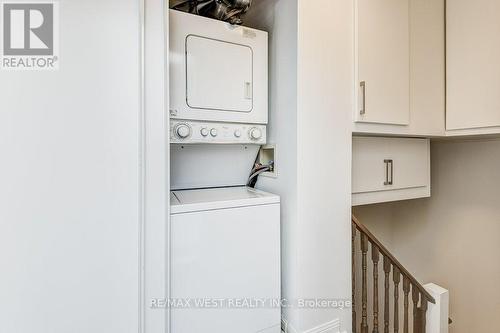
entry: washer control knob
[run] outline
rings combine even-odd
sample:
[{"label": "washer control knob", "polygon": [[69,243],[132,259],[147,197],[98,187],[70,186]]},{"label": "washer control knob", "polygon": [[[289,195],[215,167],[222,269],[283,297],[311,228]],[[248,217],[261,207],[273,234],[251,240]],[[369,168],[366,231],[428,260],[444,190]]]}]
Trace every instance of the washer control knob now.
[{"label": "washer control knob", "polygon": [[262,138],[262,133],[261,129],[254,127],[255,128],[251,128],[249,132],[249,135],[252,140],[258,140]]},{"label": "washer control knob", "polygon": [[210,131],[210,135],[213,137],[216,137],[218,134],[218,132],[216,128],[212,128]]},{"label": "washer control knob", "polygon": [[241,136],[241,131],[238,129],[237,128],[234,132],[234,136],[237,138],[240,138]]},{"label": "washer control knob", "polygon": [[191,128],[188,124],[182,123],[175,126],[175,133],[177,137],[181,139],[185,139],[191,135]]},{"label": "washer control knob", "polygon": [[200,131],[200,134],[204,137],[208,136],[209,135],[209,131],[208,129],[204,127],[204,129],[203,127]]}]

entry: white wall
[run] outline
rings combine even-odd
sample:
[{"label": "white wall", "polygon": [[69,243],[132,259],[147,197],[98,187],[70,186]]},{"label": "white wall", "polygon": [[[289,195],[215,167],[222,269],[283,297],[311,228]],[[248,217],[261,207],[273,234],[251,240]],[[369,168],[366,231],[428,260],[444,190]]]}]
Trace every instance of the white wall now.
[{"label": "white wall", "polygon": [[392,222],[394,218],[394,211],[393,207],[399,204],[398,202],[388,202],[390,203],[375,204],[371,205],[357,206],[353,207],[353,214],[371,231],[374,236],[378,238],[387,249],[391,251],[393,249],[393,245]]},{"label": "white wall", "polygon": [[[270,1],[256,1],[246,23],[270,31],[270,109],[269,142],[277,144],[277,166],[279,174],[277,179],[261,177],[258,184],[259,188],[282,195],[282,265],[283,297],[290,300],[301,298],[318,298],[351,299],[350,256],[350,184],[352,87],[353,83],[352,5],[344,1],[320,1],[312,5],[305,1],[274,0]],[[350,331],[351,309],[307,309],[289,308],[284,310],[284,318],[289,324],[290,332],[314,332],[321,327],[329,332],[340,329]]]},{"label": "white wall", "polygon": [[[142,2],[137,0],[60,0],[60,70],[53,72],[1,72],[0,127],[0,150],[3,154],[0,169],[0,261],[3,270],[0,279],[0,331],[22,333],[108,332],[112,333],[139,332],[144,324],[144,273],[141,268],[145,261],[150,274],[162,278],[164,267],[153,270],[151,264],[162,262],[165,256],[152,259],[144,250],[144,186],[155,182],[150,178],[145,185],[143,112],[141,88],[141,44]],[[147,219],[150,227],[164,225],[165,207],[163,203],[157,220]],[[163,109],[161,100],[155,108],[149,105],[149,116]],[[158,1],[155,12],[162,16],[161,5]],[[167,181],[158,172],[160,183]],[[161,23],[150,15],[148,19]],[[162,85],[162,79],[154,83]]]},{"label": "white wall", "polygon": [[[313,6],[310,1],[299,0],[298,17],[298,196],[300,248],[299,259],[301,264],[300,293],[303,298],[338,298],[351,299],[351,194],[351,114],[353,99],[353,7],[352,2],[340,0],[326,0],[316,1]],[[329,309],[320,311],[308,311],[300,325],[302,331],[339,318],[342,324],[342,330],[351,329],[351,311]]]},{"label": "white wall", "polygon": [[169,294],[168,266],[169,254],[169,200],[170,196],[169,171],[169,113],[167,112],[169,103],[168,93],[168,0],[145,0],[144,75],[144,111],[143,127],[144,147],[144,224],[143,234],[144,238],[143,268],[144,280],[144,296],[142,301],[144,305],[144,333],[168,333],[169,321],[169,310],[151,308],[151,299],[157,299],[168,298]]}]

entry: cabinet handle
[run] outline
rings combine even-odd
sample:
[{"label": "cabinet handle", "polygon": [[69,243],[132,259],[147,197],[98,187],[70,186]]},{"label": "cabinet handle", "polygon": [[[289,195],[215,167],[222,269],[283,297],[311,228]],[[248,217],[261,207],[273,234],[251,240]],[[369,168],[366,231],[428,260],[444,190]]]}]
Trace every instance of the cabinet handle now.
[{"label": "cabinet handle", "polygon": [[362,93],[362,105],[360,111],[360,115],[364,115],[366,112],[366,82],[361,80],[360,85]]},{"label": "cabinet handle", "polygon": [[393,178],[394,164],[392,159],[386,159],[385,161],[384,159],[386,175],[386,179],[384,183],[384,185],[393,185]]}]

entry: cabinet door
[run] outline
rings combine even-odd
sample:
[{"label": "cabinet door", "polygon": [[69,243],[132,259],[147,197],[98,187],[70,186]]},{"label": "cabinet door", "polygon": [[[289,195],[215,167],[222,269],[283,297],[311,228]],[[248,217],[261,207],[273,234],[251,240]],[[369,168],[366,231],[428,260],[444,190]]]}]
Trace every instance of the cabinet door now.
[{"label": "cabinet door", "polygon": [[352,193],[359,196],[355,198],[354,202],[370,203],[406,199],[417,197],[428,196],[430,187],[430,160],[429,139],[356,137],[353,141],[352,182]]},{"label": "cabinet door", "polygon": [[352,194],[377,191],[382,191],[388,188],[383,184],[386,180],[386,165],[383,161],[389,157],[388,139],[361,137],[357,137],[353,139],[353,149],[352,154],[353,158],[352,163]]},{"label": "cabinet door", "polygon": [[355,121],[360,122],[402,125],[408,125],[410,117],[410,60],[409,47],[410,43],[409,26],[409,0],[357,0],[357,14],[356,18],[357,40],[357,78],[356,87],[358,103],[355,113]]},{"label": "cabinet door", "polygon": [[496,0],[455,0],[447,2],[447,130],[500,126],[500,42],[498,37],[500,33],[500,2]]}]

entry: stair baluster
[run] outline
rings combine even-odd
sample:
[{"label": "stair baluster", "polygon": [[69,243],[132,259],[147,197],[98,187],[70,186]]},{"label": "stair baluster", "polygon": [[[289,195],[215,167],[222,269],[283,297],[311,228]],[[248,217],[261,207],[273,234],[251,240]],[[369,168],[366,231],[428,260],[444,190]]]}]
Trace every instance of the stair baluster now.
[{"label": "stair baluster", "polygon": [[389,309],[389,287],[390,289],[389,280],[389,276],[391,269],[391,265],[389,259],[389,258],[384,256],[384,264],[385,282],[384,289],[385,293],[384,302],[384,333],[389,333],[389,322],[390,318]]},{"label": "stair baluster", "polygon": [[394,266],[393,272],[394,292],[394,333],[398,333],[399,331],[399,290],[400,276],[400,272],[398,268]]},{"label": "stair baluster", "polygon": [[352,333],[356,333],[356,325],[357,325],[355,301],[355,290],[356,292],[355,283],[356,279],[355,278],[356,273],[355,264],[355,247],[356,231],[356,227],[353,223],[352,228]]},{"label": "stair baluster", "polygon": [[368,333],[367,310],[367,261],[368,243],[368,239],[366,235],[362,233],[361,236],[362,263],[362,314],[361,333]]},{"label": "stair baluster", "polygon": [[421,328],[421,332],[424,333],[426,332],[426,314],[428,306],[428,302],[424,301],[422,301],[421,304],[420,312],[421,322],[422,320]]},{"label": "stair baluster", "polygon": [[412,286],[412,290],[413,310],[413,332],[416,333],[420,332],[420,328],[419,319],[420,315],[419,314],[419,310],[418,305],[420,294],[418,290],[415,286]]},{"label": "stair baluster", "polygon": [[379,250],[376,245],[372,244],[372,251],[373,273],[373,328],[372,333],[379,333],[378,312],[379,311],[378,307],[379,303],[378,298],[378,270],[379,254]]},{"label": "stair baluster", "polygon": [[403,281],[404,301],[404,321],[403,332],[405,333],[409,333],[409,314],[408,316],[409,308],[409,299],[410,285],[410,281],[405,275]]}]

